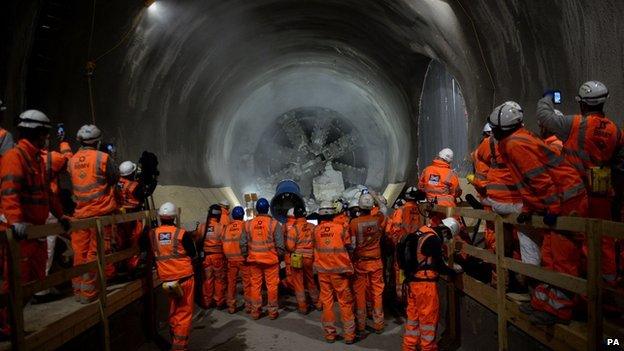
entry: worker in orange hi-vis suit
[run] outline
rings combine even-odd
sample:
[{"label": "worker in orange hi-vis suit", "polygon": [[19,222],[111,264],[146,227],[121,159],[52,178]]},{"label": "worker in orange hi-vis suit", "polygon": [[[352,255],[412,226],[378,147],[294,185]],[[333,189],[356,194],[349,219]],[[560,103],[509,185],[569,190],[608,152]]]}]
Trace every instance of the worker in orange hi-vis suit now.
[{"label": "worker in orange hi-vis suit", "polygon": [[[118,179],[118,170],[113,161],[108,154],[98,150],[102,135],[101,131],[94,125],[84,125],[78,131],[77,138],[82,147],[71,157],[68,166],[68,171],[71,177],[74,199],[76,203],[74,217],[80,219],[113,214],[119,209],[117,201],[116,186]],[[94,261],[97,255],[96,228],[76,230],[72,234],[72,247],[74,251],[74,266]],[[96,271],[91,271],[73,279],[74,294],[83,303],[88,303],[97,299],[98,291],[96,284]],[[105,226],[104,233],[105,253],[110,253],[114,250],[111,226]],[[115,274],[115,266],[109,263],[105,268],[106,278],[112,278]]]},{"label": "worker in orange hi-vis suit", "polygon": [[[47,246],[45,241],[27,239],[26,230],[28,226],[45,224],[51,211],[65,228],[69,226],[68,218],[62,215],[62,210],[59,202],[50,197],[50,190],[44,165],[40,156],[41,150],[46,147],[49,140],[50,128],[50,121],[46,115],[36,110],[28,110],[19,115],[18,123],[19,141],[14,147],[6,152],[2,158],[0,169],[1,188],[0,207],[6,219],[6,226],[3,222],[1,230],[11,227],[15,238],[19,240],[20,260],[19,267],[22,283],[45,279],[45,273],[47,254]],[[10,335],[10,329],[7,323],[7,310],[3,306],[0,310],[0,334]],[[4,293],[8,292],[8,266],[7,257],[4,257],[3,281],[0,291]]]},{"label": "worker in orange hi-vis suit", "polygon": [[344,204],[342,199],[338,199],[333,202],[335,214],[333,221],[347,227],[349,226],[350,219],[346,210],[348,210],[347,209]]},{"label": "worker in orange hi-vis suit", "polygon": [[220,223],[225,226],[230,223],[231,220],[230,215],[230,206],[228,201],[226,200],[221,200],[218,205],[221,207],[221,214]]},{"label": "worker in orange hi-vis suit", "polygon": [[445,264],[443,256],[443,243],[459,233],[460,226],[455,218],[449,217],[442,220],[438,226],[422,226],[417,232],[406,235],[399,245],[398,254],[400,265],[405,271],[406,281],[408,285],[407,306],[407,319],[405,323],[405,331],[402,348],[403,351],[414,351],[418,349],[424,351],[433,351],[438,350],[436,339],[440,310],[437,281],[440,274],[454,275],[463,271],[456,263],[452,269]]},{"label": "worker in orange hi-vis suit", "polygon": [[197,256],[193,235],[175,225],[175,219],[178,213],[176,206],[172,203],[168,202],[160,206],[158,213],[162,224],[150,233],[151,241],[159,277],[163,282],[162,286],[169,299],[169,322],[172,341],[171,350],[188,350],[188,344],[191,330],[194,305],[194,278],[192,262]]},{"label": "worker in orange hi-vis suit", "polygon": [[[121,203],[121,210],[125,213],[131,213],[139,211],[143,208],[142,206],[145,199],[145,192],[144,187],[136,178],[137,171],[138,167],[133,161],[124,161],[119,166],[119,173],[120,177],[117,186],[119,191]],[[120,246],[126,248],[138,245],[139,240],[143,230],[143,223],[140,219],[136,221],[122,223],[118,225]],[[128,269],[131,273],[139,264],[140,260],[138,254],[127,260]]]},{"label": "worker in orange hi-vis suit", "polygon": [[362,194],[359,200],[361,215],[350,222],[349,229],[350,236],[355,238],[356,242],[353,262],[356,275],[354,286],[356,309],[357,331],[361,334],[365,334],[367,312],[366,295],[369,290],[372,296],[372,313],[375,333],[381,334],[384,328],[383,293],[384,289],[383,268],[383,263],[381,259],[381,241],[386,224],[386,217],[380,213],[374,215],[370,214],[375,202],[371,194]]},{"label": "worker in orange hi-vis suit", "polygon": [[[423,171],[419,180],[418,188],[425,193],[428,201],[435,201],[439,206],[452,207],[456,207],[456,198],[460,196],[462,192],[460,186],[459,179],[455,172],[451,169],[451,165],[454,155],[452,149],[446,148],[440,151],[437,157],[433,160],[431,165],[426,167]],[[431,221],[433,225],[437,225],[443,217],[442,214],[435,213],[431,215]]]},{"label": "worker in orange hi-vis suit", "polygon": [[285,232],[286,258],[290,257],[291,267],[291,273],[290,280],[293,287],[298,306],[299,313],[306,314],[309,312],[308,303],[306,296],[306,286],[313,305],[320,309],[318,289],[313,274],[313,233],[315,225],[306,221],[306,209],[298,206],[293,209],[293,214],[296,219],[294,225],[286,228]]},{"label": "worker in orange hi-vis suit", "polygon": [[[284,260],[286,277],[281,280],[280,284],[285,288],[293,291],[294,293],[295,288],[292,281],[291,259],[290,255],[285,255]],[[290,208],[287,212],[286,217],[286,221],[283,225],[283,231],[285,236],[285,240],[287,240],[287,236],[290,229],[294,227],[296,220],[294,213],[294,208]]]},{"label": "worker in orange hi-vis suit", "polygon": [[237,278],[240,276],[242,280],[244,301],[245,301],[245,309],[247,313],[251,313],[251,304],[249,299],[250,291],[250,283],[248,267],[243,253],[240,246],[240,239],[245,229],[244,220],[243,222],[245,211],[241,206],[235,206],[232,211],[232,220],[225,228],[223,240],[223,251],[227,260],[227,298],[228,312],[231,314],[235,313],[237,308],[236,294],[237,288]]},{"label": "worker in orange hi-vis suit", "polygon": [[402,302],[402,288],[403,278],[394,254],[396,250],[396,246],[404,236],[415,231],[423,225],[420,210],[418,206],[418,201],[425,199],[425,193],[412,186],[407,188],[404,197],[405,203],[391,214],[393,215],[388,218],[385,230],[387,236],[390,240],[392,246],[393,256],[393,261],[392,259],[394,274],[395,294],[396,302]]},{"label": "worker in orange hi-vis suit", "polygon": [[332,221],[334,214],[334,208],[331,202],[322,202],[319,211],[319,224],[314,231],[314,267],[317,272],[320,286],[320,299],[322,306],[321,324],[325,333],[325,340],[330,343],[336,342],[337,334],[335,325],[334,304],[334,295],[338,302],[342,319],[345,343],[350,344],[355,343],[355,320],[353,312],[354,301],[350,281],[354,271],[350,257],[355,239],[350,236],[347,229],[342,225]]},{"label": "worker in orange hi-vis suit", "polygon": [[262,303],[262,286],[264,281],[267,291],[267,303],[268,315],[271,320],[279,317],[278,305],[279,267],[280,257],[284,255],[284,239],[281,224],[268,214],[270,207],[268,200],[260,198],[256,203],[257,216],[245,223],[245,231],[241,238],[241,250],[248,253],[247,259],[251,283],[250,300],[252,304],[252,311],[251,315],[253,319],[259,319],[261,315]]},{"label": "worker in orange hi-vis suit", "polygon": [[202,290],[202,308],[207,309],[214,304],[218,309],[222,309],[226,307],[227,264],[223,249],[224,226],[219,222],[221,218],[221,206],[214,204],[208,209],[208,223],[201,223],[196,232],[196,238],[203,253],[199,253],[203,258],[203,266],[204,272]]}]

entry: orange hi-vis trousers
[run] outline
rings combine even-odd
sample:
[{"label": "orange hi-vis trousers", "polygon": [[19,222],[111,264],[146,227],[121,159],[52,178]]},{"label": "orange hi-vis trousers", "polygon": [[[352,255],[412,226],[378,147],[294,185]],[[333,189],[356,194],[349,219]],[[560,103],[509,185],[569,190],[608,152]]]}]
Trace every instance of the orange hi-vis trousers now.
[{"label": "orange hi-vis trousers", "polygon": [[438,349],[436,341],[436,331],[439,318],[439,298],[436,282],[410,282],[407,303],[407,319],[405,325],[405,332],[403,340],[403,351],[415,351],[419,345],[421,351],[433,351]]},{"label": "orange hi-vis trousers", "polygon": [[[97,260],[97,232],[95,228],[89,228],[75,231],[71,233],[71,243],[74,254],[74,266],[91,262]],[[79,277],[72,278],[72,283],[74,294],[81,302],[86,303],[92,301],[97,298],[98,292],[96,271],[90,271]],[[113,252],[112,246],[112,227],[107,225],[104,229],[104,250],[105,254],[109,254]],[[105,267],[105,275],[108,280],[115,276],[116,270],[114,264],[107,264]]]},{"label": "orange hi-vis trousers", "polygon": [[180,284],[183,294],[181,298],[169,298],[169,321],[172,340],[172,345],[171,350],[188,350],[188,345],[190,333],[192,325],[192,320],[194,305],[194,278],[191,276]]},{"label": "orange hi-vis trousers", "polygon": [[348,276],[343,274],[327,273],[318,273],[320,288],[320,299],[323,309],[321,317],[321,321],[325,334],[327,340],[336,340],[335,316],[333,308],[334,306],[334,295],[335,295],[339,305],[344,332],[344,340],[355,340],[355,322],[353,312],[353,297],[350,286],[350,281]]},{"label": "orange hi-vis trousers", "polygon": [[357,327],[358,331],[364,331],[366,327],[367,309],[367,294],[372,295],[372,313],[375,330],[380,330],[384,328],[383,293],[384,289],[383,270],[383,264],[380,258],[373,260],[355,260],[355,270],[356,278],[354,284],[354,289],[356,305],[356,313]]},{"label": "orange hi-vis trousers", "polygon": [[303,313],[306,313],[308,309],[308,304],[306,296],[306,286],[313,304],[318,308],[320,306],[318,289],[313,274],[313,258],[303,257],[303,268],[291,268],[289,281],[294,290],[298,306],[298,310]]},{"label": "orange hi-vis trousers", "polygon": [[251,310],[251,304],[249,299],[251,286],[249,275],[249,267],[244,261],[228,260],[227,279],[227,305],[230,310],[234,310],[236,306],[237,279],[239,275],[241,276],[243,291],[243,295],[245,303],[245,309],[249,311]]},{"label": "orange hi-vis trousers", "polygon": [[203,263],[204,275],[204,279],[202,287],[202,302],[205,307],[209,307],[213,300],[217,306],[224,306],[226,302],[225,296],[226,290],[226,282],[227,276],[226,259],[223,253],[216,253],[212,254],[207,254],[204,259]]},{"label": "orange hi-vis trousers", "polygon": [[250,300],[252,307],[252,318],[258,319],[261,315],[262,303],[262,283],[265,283],[267,290],[267,308],[270,317],[277,317],[278,313],[278,296],[279,274],[279,264],[263,264],[254,262],[249,264],[249,274],[251,285],[249,300]]}]

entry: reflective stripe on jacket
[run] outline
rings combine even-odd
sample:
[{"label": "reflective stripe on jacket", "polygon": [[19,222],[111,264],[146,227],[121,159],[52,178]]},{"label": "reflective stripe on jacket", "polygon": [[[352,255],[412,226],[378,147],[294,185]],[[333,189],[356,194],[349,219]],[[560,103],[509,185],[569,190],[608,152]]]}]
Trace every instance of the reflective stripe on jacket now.
[{"label": "reflective stripe on jacket", "polygon": [[248,256],[247,261],[251,263],[254,262],[264,264],[277,264],[279,261],[278,254],[283,253],[284,246],[283,243],[283,236],[281,226],[278,221],[272,218],[268,215],[261,214],[245,223],[245,228],[248,238]]},{"label": "reflective stripe on jacket", "polygon": [[352,220],[349,226],[349,233],[351,237],[355,237],[356,241],[355,248],[355,259],[377,259],[381,258],[381,248],[380,241],[383,235],[386,222],[385,216],[380,213],[376,215],[363,215]]},{"label": "reflective stripe on jacket", "polygon": [[424,255],[422,251],[423,244],[432,236],[437,236],[437,233],[431,228],[427,226],[423,226],[418,230],[417,235],[419,236],[417,250],[417,262],[418,266],[415,275],[415,277],[419,279],[430,280],[435,280],[438,278],[439,274],[433,267],[432,257]]},{"label": "reflective stripe on jacket", "polygon": [[309,222],[304,218],[299,218],[295,220],[294,225],[287,227],[285,232],[286,242],[286,248],[288,252],[300,254],[308,258],[313,258],[313,251],[314,247],[313,240],[315,225]]},{"label": "reflective stripe on jacket", "polygon": [[223,246],[224,226],[215,219],[210,217],[209,223],[206,229],[206,223],[202,223],[198,228],[199,235],[205,235],[203,238],[203,250],[205,254],[223,253]]},{"label": "reflective stripe on jacket", "polygon": [[353,266],[347,249],[352,243],[351,237],[348,232],[346,227],[332,221],[326,221],[317,225],[314,231],[314,267],[318,273],[353,273]]},{"label": "reflective stripe on jacket", "polygon": [[232,220],[225,228],[224,232],[223,241],[223,252],[229,261],[243,261],[245,260],[242,253],[240,245],[240,240],[244,230],[244,222],[241,220]]},{"label": "reflective stripe on jacket", "polygon": [[116,174],[115,170],[107,169],[114,166],[109,161],[109,155],[103,152],[90,148],[82,148],[69,160],[68,170],[70,174],[73,189],[74,201],[76,202],[75,217],[80,218],[84,218],[109,214],[118,209],[115,193],[117,179],[114,183],[110,178],[110,174]]},{"label": "reflective stripe on jacket", "polygon": [[396,244],[407,234],[416,232],[421,225],[421,215],[417,203],[414,201],[407,201],[406,203],[394,212],[388,220],[386,226],[386,232],[388,236],[390,236],[394,243]]},{"label": "reflective stripe on jacket", "polygon": [[193,269],[191,259],[187,254],[184,248],[182,240],[186,230],[174,226],[164,225],[155,229],[151,238],[159,277],[164,281],[169,281],[181,279],[193,275]]},{"label": "reflective stripe on jacket", "polygon": [[136,198],[135,194],[139,184],[138,182],[122,177],[121,176],[118,182],[118,186],[120,193],[120,197],[123,202],[122,207],[126,209],[135,209],[141,205],[140,201]]},{"label": "reflective stripe on jacket", "polygon": [[459,180],[457,176],[446,161],[439,159],[434,159],[431,165],[425,168],[422,174],[418,185],[421,190],[425,192],[428,200],[436,199],[439,206],[455,207],[455,199],[459,192]]}]

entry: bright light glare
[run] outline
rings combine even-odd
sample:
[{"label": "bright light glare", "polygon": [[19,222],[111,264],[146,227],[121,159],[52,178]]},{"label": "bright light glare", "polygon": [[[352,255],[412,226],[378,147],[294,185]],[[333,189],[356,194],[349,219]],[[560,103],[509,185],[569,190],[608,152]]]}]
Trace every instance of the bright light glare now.
[{"label": "bright light glare", "polygon": [[148,6],[148,10],[152,12],[157,11],[159,7],[159,3],[158,1],[154,1]]}]

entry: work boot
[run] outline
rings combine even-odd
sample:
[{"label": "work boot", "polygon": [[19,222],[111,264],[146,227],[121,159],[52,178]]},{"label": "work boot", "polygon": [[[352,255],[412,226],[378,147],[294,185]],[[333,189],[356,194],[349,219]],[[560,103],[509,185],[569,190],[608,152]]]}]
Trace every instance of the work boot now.
[{"label": "work boot", "polygon": [[346,338],[344,339],[345,343],[345,344],[350,345],[355,343],[355,338]]},{"label": "work boot", "polygon": [[261,316],[260,313],[256,313],[252,312],[251,314],[251,318],[254,320],[259,320]]},{"label": "work boot", "polygon": [[558,322],[558,318],[555,316],[549,313],[542,311],[538,311],[536,310],[530,315],[529,320],[532,324],[539,325],[544,325],[549,326],[553,325]]},{"label": "work boot", "polygon": [[303,315],[307,315],[309,312],[310,311],[306,308],[298,308],[298,313]]},{"label": "work boot", "polygon": [[236,312],[236,307],[228,307],[228,313],[231,314],[235,314]]},{"label": "work boot", "polygon": [[385,327],[382,323],[381,325],[375,325],[374,328],[376,334],[382,334],[384,331]]},{"label": "work boot", "polygon": [[524,303],[519,306],[519,310],[523,313],[527,314],[528,315],[532,315],[535,311],[530,302],[526,303]]},{"label": "work boot", "polygon": [[222,304],[219,304],[215,307],[219,310],[223,310],[227,308],[227,305],[224,303],[220,303]]},{"label": "work boot", "polygon": [[332,335],[326,335],[325,337],[325,341],[328,343],[334,343],[336,340],[336,335],[334,334]]},{"label": "work boot", "polygon": [[274,320],[278,318],[279,317],[279,313],[277,312],[270,312],[269,315],[268,314],[270,320]]},{"label": "work boot", "polygon": [[358,340],[363,340],[367,337],[369,333],[364,329],[365,330],[359,330],[356,332],[356,336]]}]

